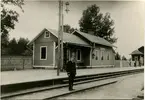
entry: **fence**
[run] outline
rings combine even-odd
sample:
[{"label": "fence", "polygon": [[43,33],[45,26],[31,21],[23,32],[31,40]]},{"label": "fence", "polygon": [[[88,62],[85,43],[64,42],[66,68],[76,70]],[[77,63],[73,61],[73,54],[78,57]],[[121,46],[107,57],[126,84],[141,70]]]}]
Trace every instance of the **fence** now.
[{"label": "fence", "polygon": [[127,61],[121,60],[123,61],[119,60],[115,60],[115,67],[127,67],[134,66],[134,61]]},{"label": "fence", "polygon": [[30,56],[1,56],[1,71],[16,70],[17,70],[32,69],[33,68],[32,65],[32,57]]},{"label": "fence", "polygon": [[[33,67],[32,68],[33,61],[32,56],[1,56],[1,71],[16,70],[17,70],[32,69]],[[115,67],[122,67],[120,66],[125,67],[134,66],[134,62],[133,61],[129,62],[130,61],[125,61],[115,60]]]}]

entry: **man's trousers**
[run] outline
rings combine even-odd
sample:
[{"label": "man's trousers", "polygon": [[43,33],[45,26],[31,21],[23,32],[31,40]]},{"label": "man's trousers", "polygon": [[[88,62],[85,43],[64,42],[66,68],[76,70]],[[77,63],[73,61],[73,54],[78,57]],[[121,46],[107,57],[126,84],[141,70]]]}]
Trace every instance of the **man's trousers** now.
[{"label": "man's trousers", "polygon": [[69,77],[69,90],[72,90],[73,88],[73,84],[75,76],[75,74],[70,74]]}]

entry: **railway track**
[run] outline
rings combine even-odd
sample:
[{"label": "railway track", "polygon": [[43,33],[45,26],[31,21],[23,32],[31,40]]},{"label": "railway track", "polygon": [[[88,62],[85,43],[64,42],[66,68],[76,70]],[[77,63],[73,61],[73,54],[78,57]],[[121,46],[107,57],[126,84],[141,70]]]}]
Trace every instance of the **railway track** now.
[{"label": "railway track", "polygon": [[[119,78],[120,77],[128,75],[136,74],[139,73],[144,72],[144,71],[143,67],[142,69],[137,69],[125,71],[112,72],[99,74],[85,75],[81,76],[77,76],[74,83],[74,88],[75,86],[76,90],[70,92],[69,90],[68,92],[68,82],[67,78],[62,78],[58,83],[58,80],[55,81],[55,84],[47,86],[45,82],[41,82],[44,83],[44,87],[43,84],[39,85],[40,86],[36,85],[37,87],[20,90],[19,91],[7,92],[2,93],[1,98],[1,99],[5,100],[6,99],[15,99],[13,100],[20,99],[42,99],[44,100],[56,98],[60,96],[67,95],[76,92],[82,91],[88,89],[105,85],[117,82]],[[54,81],[53,82],[54,84]],[[59,84],[56,84],[57,83]]]}]

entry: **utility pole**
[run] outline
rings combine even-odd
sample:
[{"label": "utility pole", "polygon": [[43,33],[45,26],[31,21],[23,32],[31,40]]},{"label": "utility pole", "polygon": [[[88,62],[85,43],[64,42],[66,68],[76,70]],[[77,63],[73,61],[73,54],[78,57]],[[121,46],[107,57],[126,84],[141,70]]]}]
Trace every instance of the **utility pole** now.
[{"label": "utility pole", "polygon": [[60,49],[60,53],[61,51],[60,56],[61,56],[60,59],[60,71],[63,67],[63,1],[61,1],[61,26],[60,39],[61,39],[60,46],[61,44]]},{"label": "utility pole", "polygon": [[[59,22],[58,31],[59,29],[58,34],[58,59],[57,72],[57,76],[59,76],[60,69],[63,68],[63,16],[64,18],[63,13],[63,1],[59,0]],[[69,9],[68,11],[68,7],[69,3],[67,1],[66,3],[66,11],[68,14]]]},{"label": "utility pole", "polygon": [[58,32],[58,58],[57,71],[57,76],[59,76],[60,69],[61,65],[61,51],[60,46],[61,48],[61,43],[62,39],[61,41],[61,36],[62,26],[61,28],[62,24],[62,2],[63,1],[59,0],[59,19]]}]

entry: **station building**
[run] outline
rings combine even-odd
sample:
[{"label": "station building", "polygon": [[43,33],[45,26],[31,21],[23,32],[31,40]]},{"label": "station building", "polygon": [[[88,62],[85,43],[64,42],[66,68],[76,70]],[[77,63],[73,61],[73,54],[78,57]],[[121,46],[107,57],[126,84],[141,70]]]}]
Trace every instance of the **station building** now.
[{"label": "station building", "polygon": [[[77,67],[106,67],[111,66],[113,67],[115,63],[115,53],[113,49],[115,46],[110,43],[104,39],[93,35],[81,32],[76,30],[70,34],[71,33],[63,33],[63,53],[64,67],[66,64],[68,60],[69,62],[71,55],[71,53],[74,52],[76,53],[76,59]],[[39,34],[28,43],[28,45],[33,45],[33,67],[40,67],[53,68],[57,68],[58,54],[58,31],[47,28],[44,28]]]}]

